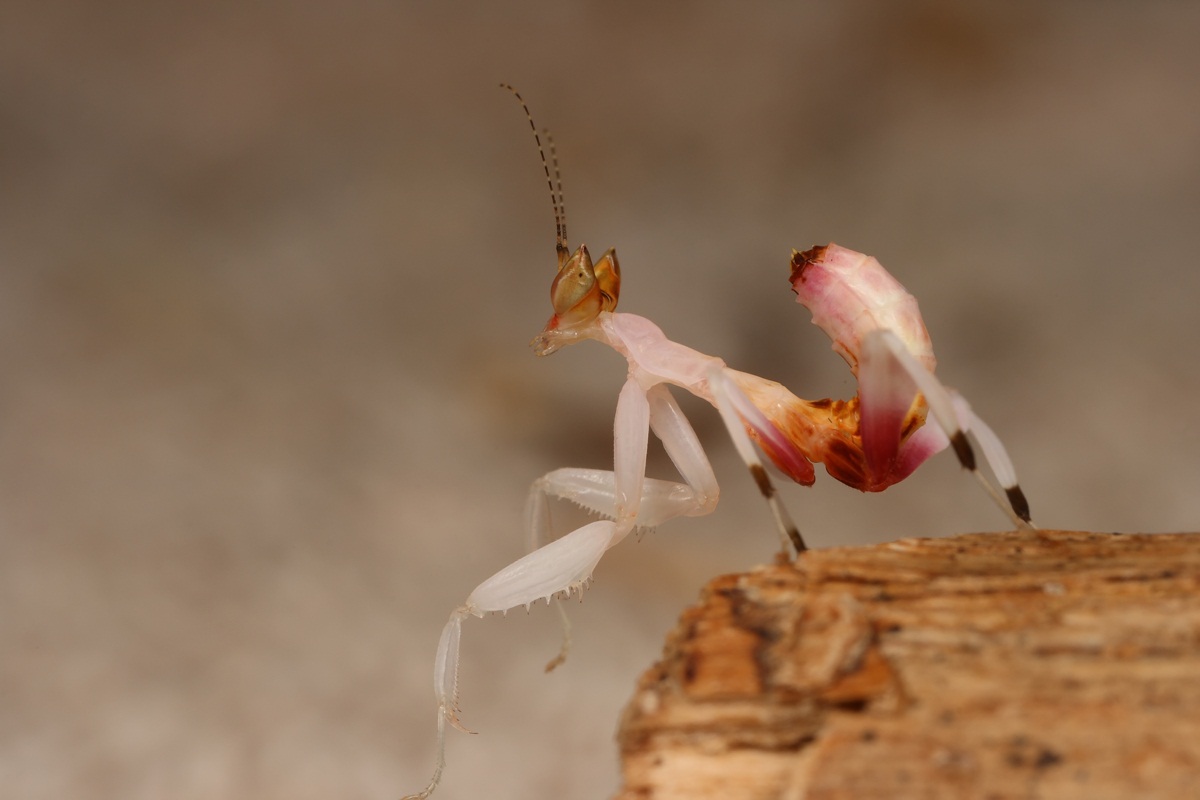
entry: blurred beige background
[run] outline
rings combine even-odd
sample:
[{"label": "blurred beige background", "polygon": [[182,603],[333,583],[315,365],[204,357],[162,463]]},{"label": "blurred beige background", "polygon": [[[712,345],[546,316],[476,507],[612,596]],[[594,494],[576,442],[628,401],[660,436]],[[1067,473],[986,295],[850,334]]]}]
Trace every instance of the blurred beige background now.
[{"label": "blurred beige background", "polygon": [[[592,344],[539,361],[526,346],[548,316],[553,257],[550,205],[525,118],[498,82],[514,82],[559,141],[573,243],[618,247],[625,277],[622,308],[654,318],[675,338],[814,397],[852,395],[852,377],[787,289],[788,250],[832,240],[875,255],[919,298],[948,383],[960,389],[1005,439],[1042,526],[1129,531],[1196,530],[1200,525],[1198,247],[1200,210],[1200,6],[1180,3],[877,3],[654,6],[632,3],[223,3],[188,10],[137,0],[104,4],[7,2],[0,18],[0,797],[10,798],[392,798],[423,786],[434,759],[430,660],[444,617],[479,581],[523,552],[522,506],[529,481],[558,465],[606,466],[622,362]],[[687,403],[725,489],[716,515],[674,523],[608,554],[576,617],[576,652],[559,673],[540,672],[559,642],[555,615],[544,608],[466,625],[462,717],[480,736],[452,735],[443,798],[602,798],[616,786],[613,731],[622,704],[674,619],[707,578],[766,560],[776,545],[770,519],[710,408]],[[813,489],[786,488],[787,503],[816,547],[1006,527],[1006,520],[945,454],[884,495],[862,496],[823,475]]]}]

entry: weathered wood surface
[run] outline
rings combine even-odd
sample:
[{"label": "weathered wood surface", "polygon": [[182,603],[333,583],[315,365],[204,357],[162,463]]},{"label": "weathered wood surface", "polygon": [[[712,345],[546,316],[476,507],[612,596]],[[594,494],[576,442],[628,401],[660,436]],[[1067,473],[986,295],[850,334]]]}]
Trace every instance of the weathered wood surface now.
[{"label": "weathered wood surface", "polygon": [[713,580],[669,637],[662,660],[643,676],[618,731],[625,779],[618,800],[948,798],[1087,798],[1200,798],[1200,534],[1132,535],[1063,532],[1013,533],[920,540],[809,552],[795,565],[776,565]]}]

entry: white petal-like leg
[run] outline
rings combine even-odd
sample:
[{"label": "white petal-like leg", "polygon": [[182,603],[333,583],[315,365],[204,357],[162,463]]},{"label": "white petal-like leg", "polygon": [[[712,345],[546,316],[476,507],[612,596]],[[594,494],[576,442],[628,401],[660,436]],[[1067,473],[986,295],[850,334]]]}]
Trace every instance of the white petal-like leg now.
[{"label": "white petal-like leg", "polygon": [[619,394],[614,428],[614,488],[615,502],[614,517],[622,537],[636,526],[644,482],[649,434],[650,411],[647,393],[634,378],[629,378]]},{"label": "white petal-like leg", "polygon": [[[532,552],[553,540],[547,496],[544,486],[550,478],[563,469],[548,474],[534,483],[527,500],[526,509],[526,527],[529,539],[528,549]],[[550,672],[566,660],[571,646],[571,624],[561,598],[555,598],[554,605],[559,614],[563,635],[559,652],[545,666],[545,671]],[[593,481],[584,480],[579,483],[580,491],[570,498],[582,506],[589,508],[594,501],[591,497]]]},{"label": "white petal-like leg", "polygon": [[457,680],[462,620],[470,615],[481,616],[485,613],[530,605],[538,600],[582,589],[606,549],[617,539],[617,525],[611,521],[600,521],[586,525],[508,565],[475,588],[464,605],[452,612],[439,641],[434,668],[434,688],[438,707],[437,758],[434,773],[428,786],[420,793],[408,796],[403,800],[417,800],[430,796],[440,779],[445,765],[445,723],[467,732],[458,719],[458,693]]},{"label": "white petal-like leg", "polygon": [[[574,469],[556,470],[533,484],[527,507],[527,517],[532,545],[539,547],[553,539],[547,502],[548,495],[561,496],[615,520],[614,536],[609,546],[623,538],[635,527],[643,489],[648,488],[645,477],[645,463],[649,432],[649,405],[645,390],[631,377],[624,386],[619,396],[614,424],[614,470],[610,473],[597,470]],[[559,653],[546,664],[545,669],[548,673],[566,660],[571,644],[571,625],[566,611],[560,600],[556,603],[562,625],[563,637]]]},{"label": "white petal-like leg", "polygon": [[427,786],[420,792],[404,796],[400,800],[424,800],[433,793],[440,781],[445,768],[445,726],[446,716],[439,710],[437,733],[437,758],[434,772]]},{"label": "white petal-like leg", "polygon": [[489,612],[502,612],[521,606],[527,607],[539,600],[548,600],[557,595],[567,595],[583,589],[605,550],[620,538],[617,524],[608,520],[590,523],[548,544],[508,565],[476,587],[468,597],[466,602],[452,613],[441,638],[435,660],[435,691],[439,706],[449,722],[458,727],[457,672],[461,621],[468,615],[482,616]]},{"label": "white petal-like leg", "polygon": [[487,612],[499,612],[583,590],[604,552],[625,537],[635,527],[643,489],[650,416],[650,406],[646,392],[631,378],[620,392],[614,428],[615,432],[613,494],[613,520],[593,522],[544,545],[500,570],[473,590],[463,605],[453,611],[440,639],[435,659],[434,686],[438,709],[438,755],[434,775],[425,790],[411,798],[426,798],[436,787],[444,767],[445,722],[465,731],[459,721],[457,678],[462,620],[469,615],[483,616]]},{"label": "white petal-like leg", "polygon": [[461,610],[479,617],[488,612],[499,612],[522,606],[527,607],[536,601],[562,593],[568,594],[582,587],[590,578],[593,570],[605,550],[620,538],[617,524],[606,520],[588,524],[526,555],[501,570],[474,589]]},{"label": "white petal-like leg", "polygon": [[[986,460],[1004,491],[1007,505],[1017,517],[1018,526],[1037,528],[1031,521],[1028,503],[1017,481],[1016,470],[1006,450],[995,433],[981,418],[976,415],[962,396],[953,390],[949,390],[962,427],[973,434],[981,449]],[[976,475],[989,491],[993,489],[976,470]]]},{"label": "white petal-like leg", "polygon": [[661,485],[653,492],[644,491],[639,523],[651,527],[676,516],[703,516],[715,510],[719,495],[719,489],[714,472],[694,430],[666,386],[659,383],[648,391],[651,429],[661,441],[668,456],[687,485],[662,481],[654,481]]},{"label": "white petal-like leg", "polygon": [[718,409],[736,449],[751,473],[761,493],[768,503],[776,519],[784,554],[788,552],[789,544],[799,553],[807,550],[807,546],[783,504],[744,426],[743,420],[757,430],[764,431],[774,430],[772,425],[727,374],[727,370],[720,368],[709,373],[709,384]]},{"label": "white petal-like leg", "polygon": [[[685,482],[668,481],[644,477],[646,439],[635,441],[640,450],[630,446],[625,456],[620,455],[623,439],[618,438],[617,457],[626,459],[627,467],[642,474],[640,497],[632,515],[638,528],[652,528],[680,516],[700,516],[710,513],[716,506],[719,490],[714,473],[694,431],[666,386],[659,384],[647,390],[649,426],[663,443],[664,448]],[[615,471],[577,468],[564,468],[550,472],[533,484],[527,506],[531,546],[538,547],[554,539],[549,519],[548,498],[555,497],[571,501],[590,511],[612,519],[618,518]]]},{"label": "white petal-like leg", "polygon": [[[876,330],[865,336],[859,364],[859,377],[864,419],[864,450],[877,445],[866,440],[872,429],[869,425],[890,426],[903,390],[896,390],[906,382],[896,378],[897,368],[924,396],[935,422],[944,432],[963,467],[971,471],[1000,508],[1020,527],[1033,528],[1027,502],[1019,486],[1011,459],[992,430],[976,415],[959,395],[946,387],[913,356],[898,336],[887,330]],[[1004,492],[1003,497],[978,470],[973,449],[966,435],[968,431],[973,433]],[[877,413],[871,404],[884,406]],[[911,397],[903,404],[906,411]],[[873,414],[872,421],[866,419]]]},{"label": "white petal-like leg", "polygon": [[[650,427],[663,443],[664,448],[686,483],[648,478],[643,478],[635,525],[640,528],[652,528],[678,516],[697,516],[709,513],[715,508],[719,494],[716,478],[694,431],[666,386],[659,384],[646,391]],[[591,469],[566,468],[551,472],[536,481],[531,490],[527,507],[527,516],[532,547],[540,547],[554,538],[549,517],[548,498],[555,497],[569,500],[595,513],[612,518],[617,517],[616,472]],[[559,600],[557,604],[565,633],[560,651],[547,665],[547,672],[565,661],[570,645],[570,624],[564,607]],[[644,461],[632,460],[632,467],[644,469]]]},{"label": "white petal-like leg", "polygon": [[[548,499],[552,497],[568,500],[595,514],[610,518],[616,517],[615,476],[614,471],[580,468],[564,468],[548,473],[533,484],[530,494],[526,514],[529,526],[531,547],[535,548],[555,539],[550,521]],[[638,528],[652,528],[678,516],[696,516],[712,510],[698,511],[698,507],[708,506],[713,503],[708,497],[709,485],[701,482],[684,484],[674,481],[644,478],[636,523]]]}]

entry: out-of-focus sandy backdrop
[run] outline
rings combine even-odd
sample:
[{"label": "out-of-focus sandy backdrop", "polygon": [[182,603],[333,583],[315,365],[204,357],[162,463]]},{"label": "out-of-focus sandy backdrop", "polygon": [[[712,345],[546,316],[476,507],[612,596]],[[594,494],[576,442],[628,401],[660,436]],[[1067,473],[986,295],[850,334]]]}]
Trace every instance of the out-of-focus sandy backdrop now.
[{"label": "out-of-focus sandy backdrop", "polygon": [[[852,377],[787,289],[788,250],[832,240],[876,255],[919,297],[947,382],[963,392],[1008,444],[1041,525],[1102,530],[1170,531],[1200,528],[1200,322],[1200,77],[1200,6],[1180,3],[637,4],[229,3],[179,7],[149,2],[7,2],[0,21],[0,795],[5,798],[392,798],[423,786],[432,764],[431,656],[444,616],[483,578],[523,552],[522,509],[528,482],[558,465],[606,466],[622,362],[591,344],[539,361],[526,346],[548,316],[553,259],[550,205],[526,121],[499,81],[516,83],[560,145],[573,243],[618,247],[626,279],[622,307],[655,318],[672,337],[813,396],[853,394]],[[616,786],[613,732],[621,705],[675,617],[707,578],[766,560],[776,544],[770,520],[710,408],[687,403],[725,489],[713,517],[677,522],[609,553],[576,616],[577,648],[562,671],[545,677],[539,667],[557,649],[557,620],[547,608],[466,624],[463,717],[480,735],[451,737],[445,798],[602,798]],[[816,488],[787,487],[786,501],[816,547],[1006,527],[1006,520],[945,454],[884,495],[863,496],[820,474]]]}]

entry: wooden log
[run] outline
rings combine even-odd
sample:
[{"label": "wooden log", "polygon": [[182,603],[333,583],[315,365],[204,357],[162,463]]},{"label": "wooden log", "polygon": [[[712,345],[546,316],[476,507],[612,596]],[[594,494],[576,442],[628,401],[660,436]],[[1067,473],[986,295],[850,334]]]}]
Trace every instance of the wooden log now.
[{"label": "wooden log", "polygon": [[1200,534],[1128,535],[1052,531],[980,534],[808,552],[795,564],[779,564],[713,580],[669,636],[662,660],[644,674],[618,730],[624,783],[617,800],[949,798],[1072,798],[1200,798]]}]

